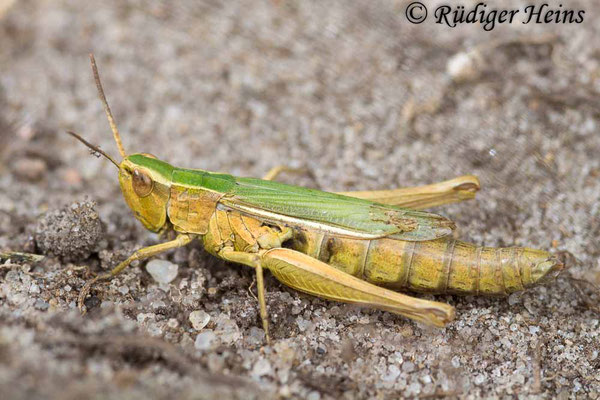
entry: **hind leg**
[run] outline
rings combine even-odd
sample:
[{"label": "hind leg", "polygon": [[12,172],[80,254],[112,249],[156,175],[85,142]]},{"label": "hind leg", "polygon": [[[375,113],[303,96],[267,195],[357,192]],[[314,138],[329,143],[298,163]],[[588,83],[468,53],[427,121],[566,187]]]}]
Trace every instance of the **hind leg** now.
[{"label": "hind leg", "polygon": [[473,199],[480,186],[478,178],[471,175],[466,175],[449,180],[424,186],[375,191],[362,191],[340,192],[338,194],[369,200],[385,204],[415,209],[424,209],[457,202]]},{"label": "hind leg", "polygon": [[[415,209],[425,209],[452,203],[473,199],[476,193],[480,188],[480,183],[477,177],[472,175],[465,175],[449,180],[428,185],[387,190],[369,191],[360,191],[338,192],[338,194],[369,200],[385,204]],[[281,172],[310,173],[308,170],[291,168],[286,166],[281,165],[273,168],[262,178],[265,180],[274,180]]]},{"label": "hind leg", "polygon": [[[431,325],[442,327],[454,319],[454,308],[446,304],[407,296],[372,284],[345,273],[325,263],[299,252],[284,248],[276,248],[256,253],[249,253],[239,252],[232,249],[223,249],[218,255],[226,260],[250,266],[257,270],[257,275],[262,281],[262,268],[269,269],[278,280],[289,287],[326,299],[377,308],[401,315]],[[259,302],[261,309],[261,317],[266,334],[268,330],[268,322],[265,300],[260,301],[261,291],[264,300],[264,285],[259,290]]]}]

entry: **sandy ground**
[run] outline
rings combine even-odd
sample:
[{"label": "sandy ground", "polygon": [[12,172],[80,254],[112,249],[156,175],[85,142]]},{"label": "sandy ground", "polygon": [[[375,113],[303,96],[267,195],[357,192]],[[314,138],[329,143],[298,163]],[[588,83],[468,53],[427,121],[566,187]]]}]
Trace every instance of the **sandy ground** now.
[{"label": "sandy ground", "polygon": [[[219,2],[146,2],[18,1],[0,18],[0,250],[47,254],[39,263],[3,259],[0,268],[0,390],[3,398],[215,398],[391,398],[406,397],[515,398],[598,398],[600,391],[599,301],[591,285],[575,285],[573,277],[600,284],[600,133],[600,74],[599,7],[592,2],[567,2],[586,11],[584,23],[569,25],[504,25],[487,34],[476,24],[453,29],[430,22],[411,26],[404,18],[405,1],[324,2],[242,1]],[[273,344],[264,347],[255,299],[248,293],[252,271],[211,258],[197,243],[162,257],[179,267],[174,281],[160,285],[147,271],[145,263],[94,289],[84,318],[76,309],[76,296],[86,279],[113,266],[137,248],[160,241],[135,220],[120,195],[114,166],[94,156],[63,132],[72,128],[113,155],[117,154],[90,73],[87,52],[95,52],[107,94],[129,152],[150,152],[177,165],[258,177],[278,163],[310,168],[316,179],[286,174],[287,182],[334,190],[379,189],[435,182],[468,173],[479,174],[483,187],[477,200],[436,210],[456,221],[461,239],[492,246],[518,245],[573,253],[569,272],[552,283],[505,299],[447,296],[434,297],[457,307],[457,320],[444,329],[428,328],[389,313],[355,308],[302,295],[266,278]],[[501,2],[518,8],[525,3]]]}]

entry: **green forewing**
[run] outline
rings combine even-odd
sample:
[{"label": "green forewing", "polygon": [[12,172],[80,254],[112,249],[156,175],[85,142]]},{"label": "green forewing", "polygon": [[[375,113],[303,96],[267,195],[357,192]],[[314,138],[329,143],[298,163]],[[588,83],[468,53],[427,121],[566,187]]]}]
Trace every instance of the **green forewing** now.
[{"label": "green forewing", "polygon": [[454,228],[452,221],[435,214],[376,203],[366,200],[270,181],[252,178],[237,178],[230,175],[213,173],[206,171],[174,168],[172,172],[172,182],[183,186],[200,187],[224,194],[219,203],[234,208],[242,206],[245,212],[260,214],[263,211],[295,219],[297,225],[302,225],[302,221],[311,221],[323,226],[336,227],[348,232],[377,237],[389,237],[410,241],[425,241],[447,236]]},{"label": "green forewing", "polygon": [[435,214],[380,204],[369,201],[306,188],[252,178],[235,178],[235,183],[220,202],[230,206],[240,205],[299,219],[317,222],[326,225],[339,227],[355,232],[410,241],[420,241],[431,240],[445,236],[451,233],[454,227],[452,221]]}]

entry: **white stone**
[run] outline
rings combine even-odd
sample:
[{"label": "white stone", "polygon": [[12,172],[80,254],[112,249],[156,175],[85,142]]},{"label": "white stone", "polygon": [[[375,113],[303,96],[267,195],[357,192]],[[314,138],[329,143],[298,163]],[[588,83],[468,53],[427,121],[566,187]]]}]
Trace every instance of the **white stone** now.
[{"label": "white stone", "polygon": [[317,391],[313,391],[309,393],[307,397],[307,400],[320,400],[321,398],[321,396],[319,392]]},{"label": "white stone", "polygon": [[155,319],[155,314],[151,313],[139,313],[136,318],[138,322],[138,323],[142,324],[151,319]]},{"label": "white stone", "polygon": [[167,323],[167,326],[170,328],[175,329],[179,326],[179,322],[178,320],[174,318],[170,318]]},{"label": "white stone", "polygon": [[383,376],[382,380],[388,382],[392,382],[396,381],[396,380],[400,374],[400,370],[398,366],[391,364],[388,368],[388,373],[384,376]]},{"label": "white stone", "polygon": [[178,265],[165,260],[154,259],[149,262],[146,266],[147,272],[152,276],[155,281],[159,283],[166,284],[171,282],[177,277],[178,271]]},{"label": "white stone", "polygon": [[454,356],[451,361],[452,366],[455,368],[459,368],[460,366],[460,358],[458,356]]},{"label": "white stone", "polygon": [[269,361],[263,358],[261,358],[255,363],[253,368],[252,371],[252,375],[256,377],[260,377],[266,375],[268,375],[272,373],[272,369],[271,365]]},{"label": "white stone", "polygon": [[253,345],[259,345],[263,343],[265,338],[265,334],[263,329],[256,327],[251,327],[249,333],[247,337],[248,342]]},{"label": "white stone", "polygon": [[205,330],[197,335],[195,341],[194,345],[196,349],[201,350],[205,350],[210,349],[217,338],[216,334],[211,330]]},{"label": "white stone", "polygon": [[30,287],[29,292],[31,294],[38,294],[40,293],[40,289],[38,285],[36,283],[32,283]]},{"label": "white stone", "polygon": [[486,379],[484,375],[483,374],[479,374],[474,378],[474,382],[476,385],[480,385],[484,383]]},{"label": "white stone", "polygon": [[456,54],[447,62],[446,69],[449,76],[455,81],[459,82],[473,80],[479,75],[479,60],[478,53],[473,51],[474,52],[461,52]]},{"label": "white stone", "polygon": [[403,371],[409,373],[414,371],[415,369],[415,364],[409,361],[408,361],[404,363],[403,362],[402,369]]},{"label": "white stone", "polygon": [[532,335],[536,334],[540,331],[540,327],[538,326],[533,325],[529,326],[529,331]]},{"label": "white stone", "polygon": [[241,339],[241,333],[235,321],[222,314],[217,321],[217,330],[219,333],[220,339],[223,344],[232,344],[237,341]]},{"label": "white stone", "polygon": [[210,315],[204,311],[202,310],[196,310],[191,312],[189,316],[189,320],[195,330],[201,330],[207,325],[210,320]]}]

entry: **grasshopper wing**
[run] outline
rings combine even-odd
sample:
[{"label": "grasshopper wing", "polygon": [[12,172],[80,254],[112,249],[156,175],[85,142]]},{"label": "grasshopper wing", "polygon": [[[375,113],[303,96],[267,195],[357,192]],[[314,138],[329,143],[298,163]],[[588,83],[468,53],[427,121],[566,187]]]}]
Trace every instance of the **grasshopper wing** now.
[{"label": "grasshopper wing", "polygon": [[455,227],[453,222],[436,214],[381,204],[365,200],[322,191],[252,178],[236,178],[235,184],[219,202],[225,206],[270,221],[301,227],[316,229],[349,237],[364,239],[387,237],[410,241],[423,241],[435,239],[449,235]]}]

